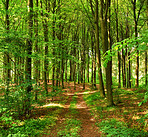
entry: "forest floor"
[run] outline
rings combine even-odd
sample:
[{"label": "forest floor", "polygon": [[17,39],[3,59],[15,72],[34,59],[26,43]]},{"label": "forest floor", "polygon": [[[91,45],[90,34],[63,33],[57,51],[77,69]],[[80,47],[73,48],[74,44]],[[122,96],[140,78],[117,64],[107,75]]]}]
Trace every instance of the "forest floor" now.
[{"label": "forest floor", "polygon": [[[65,98],[66,100],[66,102],[62,108],[62,110],[59,114],[57,122],[56,120],[56,125],[52,127],[50,132],[49,135],[43,135],[43,137],[52,137],[63,136],[76,137],[80,136],[81,137],[100,137],[101,135],[99,132],[98,127],[95,125],[96,121],[92,115],[91,117],[90,109],[87,105],[83,98],[83,94],[84,94],[86,90],[90,90],[89,85],[87,85],[85,86],[85,90],[83,90],[83,86],[81,84],[76,86],[76,87],[75,91],[74,88],[73,83],[65,83],[67,84],[66,87],[69,87],[64,89],[66,92],[63,93],[64,97],[61,99]],[[76,119],[80,124],[80,128],[75,132],[77,133],[71,133],[73,132],[71,128],[68,129],[72,131],[66,131],[65,127],[65,123],[66,119],[70,119],[71,120]],[[59,97],[55,97],[51,102],[61,102]],[[71,105],[74,100],[74,106],[71,107]],[[61,130],[63,130],[63,133],[60,133]],[[75,97],[75,100],[72,99]],[[93,93],[97,91],[92,92]],[[91,92],[88,93],[91,94]]]},{"label": "forest floor", "polygon": [[[148,103],[143,104],[141,107],[137,105],[142,101],[145,91],[141,90],[131,89],[123,89],[117,93],[114,89],[114,102],[117,104],[113,107],[107,107],[107,103],[106,99],[102,99],[98,94],[97,90],[91,90],[89,84],[86,84],[84,91],[83,86],[80,84],[76,86],[76,90],[75,91],[73,83],[65,83],[65,87],[64,92],[56,97],[49,101],[51,105],[57,105],[57,113],[57,118],[55,126],[52,126],[49,131],[45,132],[47,134],[41,135],[44,137],[56,137],[60,136],[79,137],[99,137],[107,135],[112,134],[112,130],[108,129],[108,131],[104,131],[104,129],[100,129],[100,125],[105,128],[106,122],[103,126],[98,124],[105,120],[111,119],[109,124],[114,125],[117,133],[118,134],[118,130],[122,130],[122,128],[118,129],[118,126],[123,126],[123,129],[126,132],[134,132],[131,136],[138,135],[136,129],[140,132],[139,136],[141,136],[141,131],[148,132],[148,118],[143,116],[148,113],[147,107]],[[50,110],[47,103],[45,108],[48,108],[48,111],[55,111],[52,106]],[[126,133],[119,133],[121,137],[122,136],[126,136]],[[63,101],[63,105],[59,108],[58,105]],[[98,84],[97,87],[99,89]],[[125,127],[128,129],[124,129]]]},{"label": "forest floor", "polygon": [[[92,90],[90,84],[85,84],[85,91],[82,84],[77,84],[75,91],[73,82],[69,82],[65,83],[65,87],[62,91],[60,88],[55,92],[51,92],[51,87],[49,90],[49,97],[41,93],[44,92],[43,83],[41,83],[41,88],[38,94],[38,101],[34,103],[31,115],[28,118],[21,116],[17,119],[21,120],[19,124],[14,127],[16,128],[8,128],[8,131],[4,130],[3,135],[6,132],[16,134],[22,134],[34,136],[38,135],[42,137],[101,137],[110,136],[131,137],[135,136],[140,137],[148,137],[148,102],[144,103],[139,107],[139,103],[143,100],[146,90],[133,88],[134,89],[128,89],[124,88],[120,89],[114,87],[113,91],[113,95],[115,106],[111,107],[107,107],[107,99],[100,97],[99,88],[97,84],[97,90]],[[48,84],[49,88],[51,86],[51,80]]]}]

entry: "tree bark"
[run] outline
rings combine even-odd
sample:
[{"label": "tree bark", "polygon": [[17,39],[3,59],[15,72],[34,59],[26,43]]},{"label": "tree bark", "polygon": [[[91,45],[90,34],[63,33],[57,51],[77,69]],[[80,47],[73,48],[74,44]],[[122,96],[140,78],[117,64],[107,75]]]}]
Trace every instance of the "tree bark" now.
[{"label": "tree bark", "polygon": [[[3,61],[6,61],[6,78],[5,76],[6,80],[6,98],[7,98],[9,94],[9,90],[10,78],[10,57],[8,56],[10,56],[8,52],[9,51],[6,51],[4,57],[5,55],[5,59],[7,59]],[[5,6],[6,10],[6,26],[7,34],[9,35],[10,26],[9,13],[8,15],[9,11],[8,13],[9,7],[9,0],[6,0],[6,8]],[[9,41],[9,36],[7,36],[6,42],[7,41]]]},{"label": "tree bark", "polygon": [[[138,10],[137,4],[137,0],[131,0],[131,1],[133,5],[133,14],[134,20],[135,32],[135,36],[137,39],[138,33],[138,23],[140,16],[142,8],[144,4],[145,0],[140,1],[139,9]],[[139,87],[139,50],[137,50],[136,59],[136,85],[135,83],[136,87]],[[138,12],[138,14],[136,14],[136,9]],[[137,49],[138,46],[138,42],[136,47]]]},{"label": "tree bark", "polygon": [[101,56],[99,44],[100,44],[99,39],[99,24],[98,20],[99,22],[98,9],[98,0],[95,0],[96,5],[95,16],[95,35],[96,41],[95,46],[97,57],[98,72],[99,82],[99,86],[100,94],[103,98],[105,95],[104,87],[102,74],[101,63]]},{"label": "tree bark", "polygon": [[[48,52],[48,44],[47,43],[49,42],[48,35],[48,23],[46,19],[46,18],[42,20],[43,24],[44,34],[45,48],[45,53],[44,68],[44,86],[46,94],[48,95],[48,90],[47,79],[48,75],[47,77],[48,73],[48,58],[47,60]],[[46,1],[46,13],[47,11],[47,7],[48,5],[47,0]],[[42,0],[41,2],[41,9],[42,7]],[[42,14],[43,19],[44,17],[43,12]],[[47,13],[45,16],[46,17],[48,17]]]},{"label": "tree bark", "polygon": [[[35,35],[36,39],[35,44],[35,52],[37,53],[37,57],[39,53],[38,40],[38,0],[36,0],[36,8],[37,8],[34,21],[35,23]],[[36,85],[38,85],[39,81],[39,70],[40,62],[38,56],[37,59],[36,58],[34,64],[35,62],[35,75]],[[37,94],[38,94],[36,89],[35,95],[35,99],[37,102]]]},{"label": "tree bark", "polygon": [[[104,4],[104,0],[101,0],[101,16],[100,14],[101,18],[101,34],[103,49],[104,54],[106,54],[106,51],[108,51],[108,36],[107,21],[107,15],[109,7],[109,4],[110,0],[105,0],[105,2]],[[107,63],[107,67],[105,68],[106,72],[106,81],[107,97],[107,102],[108,106],[110,106],[114,105],[113,100],[112,90],[111,83],[112,82],[111,71],[110,66],[111,68],[111,63],[109,60]]]},{"label": "tree bark", "polygon": [[55,10],[56,6],[56,0],[54,0],[52,4],[53,6],[52,14],[53,14],[52,28],[52,31],[53,35],[52,33],[53,40],[52,38],[53,42],[53,51],[52,55],[53,53],[52,67],[52,90],[54,93],[55,89],[55,58],[54,60],[55,52],[55,43],[54,45],[56,33],[55,30],[55,20],[56,22],[55,15],[54,16],[55,12],[56,8]]},{"label": "tree bark", "polygon": [[94,62],[93,64],[94,60],[94,45],[93,32],[91,34],[91,51],[92,55],[91,53],[92,58],[92,62],[91,71],[92,72],[91,76],[91,80],[92,90],[94,87],[94,81],[93,83],[94,79]]},{"label": "tree bark", "polygon": [[32,39],[33,31],[32,33],[33,25],[33,0],[28,0],[28,4],[29,8],[28,12],[29,16],[28,19],[29,30],[29,34],[30,38],[27,41],[27,52],[28,56],[26,58],[26,80],[27,84],[26,91],[26,95],[27,97],[25,103],[25,113],[26,115],[30,115],[31,111],[30,109],[31,107],[30,99],[32,87],[32,83],[31,79],[32,81],[31,74],[31,65],[32,61],[31,63],[32,48],[33,43]]},{"label": "tree bark", "polygon": [[[118,52],[118,88],[121,88],[121,58],[120,51],[119,51]],[[118,43],[119,41],[119,37],[118,24],[118,0],[117,1],[117,7],[115,8],[116,20],[116,39]],[[114,0],[114,2],[115,2],[115,1]],[[119,47],[118,49],[119,50]]]}]

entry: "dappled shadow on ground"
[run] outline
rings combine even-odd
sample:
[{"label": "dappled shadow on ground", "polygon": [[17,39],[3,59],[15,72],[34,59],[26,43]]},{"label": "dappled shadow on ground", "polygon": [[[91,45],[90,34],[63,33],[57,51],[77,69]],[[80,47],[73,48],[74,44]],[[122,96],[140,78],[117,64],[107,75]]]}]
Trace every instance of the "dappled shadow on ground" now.
[{"label": "dappled shadow on ground", "polygon": [[[56,125],[51,130],[50,135],[43,135],[43,137],[56,137],[57,135],[58,130],[63,126],[64,129],[64,127],[63,122],[69,117],[73,117],[81,121],[82,125],[80,135],[80,137],[99,137],[101,136],[96,125],[95,124],[96,121],[95,120],[90,114],[90,110],[87,106],[84,100],[83,99],[83,94],[91,94],[97,92],[95,91],[90,91],[89,87],[89,85],[86,85],[86,88],[87,90],[83,90],[83,86],[80,84],[81,85],[76,85],[76,90],[74,90],[74,88],[73,83],[68,83],[64,90],[65,92],[63,94],[64,96],[68,96],[66,104],[62,105],[62,109],[57,120]],[[75,114],[69,113],[72,109],[70,106],[70,104],[74,95],[78,96],[77,97],[77,99],[76,110],[79,112]],[[44,105],[46,106],[50,105],[48,104]],[[88,90],[89,88],[89,91],[86,91]],[[69,111],[69,107],[70,109]]]},{"label": "dappled shadow on ground", "polygon": [[[96,102],[95,106],[91,105],[89,106],[95,108],[97,108],[93,111],[94,113],[97,120],[98,118],[98,122],[101,118],[101,120],[105,120],[114,118],[118,120],[118,121],[122,121],[126,123],[127,124],[129,128],[135,128],[139,130],[143,130],[148,132],[148,117],[146,117],[144,118],[145,114],[148,114],[148,102],[143,104],[140,107],[139,104],[144,98],[144,94],[147,91],[142,90],[137,92],[136,89],[131,89],[133,90],[127,89],[123,89],[126,91],[122,91],[119,96],[119,102],[121,103],[117,103],[114,107],[107,107],[103,105],[106,103],[106,100],[98,99]],[[116,97],[117,96],[114,96],[114,100]],[[139,94],[139,93],[143,93],[143,94]],[[142,117],[143,119],[141,119]]]},{"label": "dappled shadow on ground", "polygon": [[[54,117],[56,120],[56,125],[51,128],[50,133],[48,132],[50,131],[44,131],[46,132],[50,134],[51,135],[41,135],[44,137],[56,137],[58,132],[59,128],[63,126],[63,120],[64,122],[67,117],[68,112],[69,114],[70,103],[72,99],[72,98],[76,93],[77,97],[77,102],[76,106],[79,113],[75,114],[74,117],[78,119],[82,122],[81,132],[80,133],[80,137],[97,137],[101,136],[101,132],[97,132],[100,130],[95,126],[95,122],[100,122],[107,119],[112,118],[110,119],[114,118],[120,121],[127,123],[129,128],[130,127],[136,128],[139,130],[143,128],[144,130],[148,132],[148,118],[144,118],[144,124],[146,125],[141,125],[139,119],[148,113],[148,102],[143,104],[140,106],[137,105],[143,100],[143,94],[141,93],[145,93],[145,90],[140,90],[136,92],[135,93],[136,89],[123,89],[128,91],[125,95],[122,91],[119,95],[119,102],[121,103],[117,103],[116,106],[108,108],[106,106],[106,99],[99,99],[99,98],[94,102],[97,104],[93,104],[94,99],[93,101],[92,99],[92,105],[87,106],[85,101],[83,99],[83,95],[89,95],[94,94],[99,91],[97,90],[91,90],[89,84],[86,84],[86,88],[87,89],[83,90],[83,86],[82,84],[76,85],[76,91],[74,88],[74,83],[72,82],[66,83],[65,81],[65,88],[61,91],[64,91],[55,96],[42,98],[41,102],[43,103],[42,105],[36,104],[32,107],[34,107],[29,118],[35,119],[39,118],[50,117]],[[98,108],[97,110],[93,110],[94,115],[92,117],[90,112],[90,108],[94,106]],[[50,87],[52,83],[51,84],[51,81],[48,83],[49,87],[48,91],[50,95],[52,89]],[[21,115],[19,119],[23,120],[27,118]],[[41,83],[41,87],[43,88],[43,83]],[[116,97],[114,94],[114,99],[116,99]],[[97,88],[99,88],[98,86],[97,84]]]},{"label": "dappled shadow on ground", "polygon": [[90,112],[90,108],[87,107],[89,106],[87,106],[85,101],[83,99],[83,92],[76,94],[78,95],[78,99],[76,100],[78,100],[77,105],[76,104],[79,113],[78,113],[77,117],[81,122],[82,120],[82,126],[80,134],[80,137],[100,137],[101,135],[101,133],[99,133],[99,130],[97,126],[95,125],[96,121],[94,117],[92,116],[91,116]]}]

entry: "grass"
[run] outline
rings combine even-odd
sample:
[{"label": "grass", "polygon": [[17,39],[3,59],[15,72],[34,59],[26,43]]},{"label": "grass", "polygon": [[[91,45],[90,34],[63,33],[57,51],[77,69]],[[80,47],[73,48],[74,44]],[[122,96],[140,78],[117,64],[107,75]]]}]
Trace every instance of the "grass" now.
[{"label": "grass", "polygon": [[101,129],[99,130],[103,132],[101,133],[103,133],[108,137],[116,136],[117,137],[147,137],[148,135],[148,133],[140,131],[137,130],[132,128],[128,128],[128,124],[127,126],[124,122],[118,121],[115,119],[111,119],[107,120],[103,120],[102,122],[98,123],[97,122],[97,126]]},{"label": "grass", "polygon": [[79,137],[79,135],[78,135],[81,128],[81,121],[76,119],[75,116],[76,114],[77,116],[78,112],[76,109],[77,99],[77,97],[76,92],[75,94],[72,98],[72,102],[71,100],[70,105],[69,111],[70,111],[67,115],[66,113],[66,118],[67,118],[64,122],[62,126],[62,128],[61,126],[57,134],[59,137],[63,136],[64,137]]},{"label": "grass", "polygon": [[63,124],[62,129],[58,132],[58,136],[61,137],[59,136],[68,137],[79,137],[78,133],[79,133],[81,127],[81,123],[80,120],[73,119],[69,118],[71,119],[66,119],[66,120]]},{"label": "grass", "polygon": [[76,109],[77,97],[76,93],[72,98],[72,102],[71,100],[70,105],[69,111],[70,109],[70,114],[73,115],[78,114],[78,111]]},{"label": "grass", "polygon": [[[45,128],[48,129],[54,125],[55,125],[55,119],[53,118],[45,118],[41,119],[39,118],[37,119],[32,119],[21,121],[17,120],[12,122],[11,127],[10,127],[7,129],[5,129],[1,128],[0,135],[3,137],[16,136],[17,137],[26,137],[31,136],[29,137],[38,136],[43,133]],[[9,122],[10,124],[10,121]]]},{"label": "grass", "polygon": [[[40,95],[38,95],[38,102],[34,102],[33,107],[34,107],[31,112],[31,115],[27,118],[26,118],[22,115],[23,116],[15,117],[18,116],[18,111],[14,112],[12,108],[11,112],[10,109],[4,108],[5,104],[0,107],[0,137],[10,137],[8,136],[17,137],[28,137],[41,136],[41,134],[50,134],[50,130],[56,123],[56,119],[57,121],[58,117],[62,110],[62,108],[59,103],[64,104],[68,98],[61,93],[59,96],[57,93],[56,97],[57,95],[58,100],[52,102],[49,100],[51,96],[47,96],[49,97],[47,99],[46,95],[44,100],[41,100],[44,98]],[[4,98],[0,98],[1,104]],[[57,105],[58,106],[53,106],[51,105],[52,103]],[[44,106],[45,104],[45,108]]]},{"label": "grass", "polygon": [[113,93],[114,101],[118,102],[119,101],[121,102],[115,105],[117,106],[109,107],[107,107],[107,99],[100,98],[100,94],[101,93],[97,92],[90,94],[85,94],[83,97],[87,104],[91,109],[91,115],[93,115],[97,121],[97,125],[105,136],[109,137],[113,136],[128,137],[137,137],[144,136],[142,137],[148,136],[148,128],[147,130],[148,124],[147,125],[148,118],[145,114],[147,111],[147,104],[143,104],[139,107],[139,103],[143,100],[145,93],[138,90],[134,91],[135,90],[124,89],[120,89],[122,90],[117,90]]}]

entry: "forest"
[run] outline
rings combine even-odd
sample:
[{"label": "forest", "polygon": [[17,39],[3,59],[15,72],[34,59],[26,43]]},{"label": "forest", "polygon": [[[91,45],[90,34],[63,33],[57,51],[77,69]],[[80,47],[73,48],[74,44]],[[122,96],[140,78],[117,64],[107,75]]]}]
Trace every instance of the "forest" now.
[{"label": "forest", "polygon": [[147,71],[148,65],[147,57],[148,49],[148,0],[0,0],[0,95],[0,137],[114,137],[148,137],[148,75]]}]

